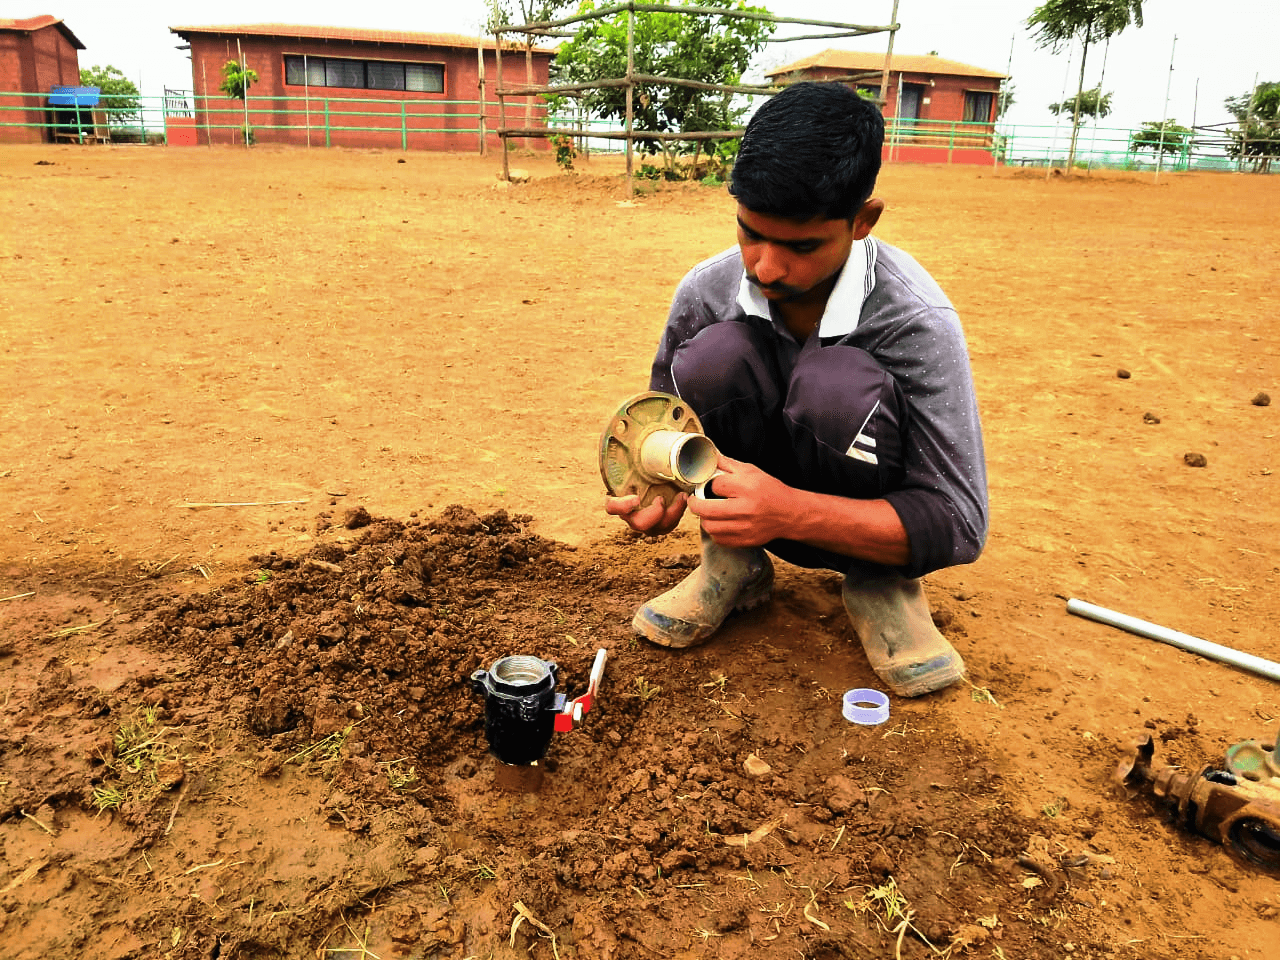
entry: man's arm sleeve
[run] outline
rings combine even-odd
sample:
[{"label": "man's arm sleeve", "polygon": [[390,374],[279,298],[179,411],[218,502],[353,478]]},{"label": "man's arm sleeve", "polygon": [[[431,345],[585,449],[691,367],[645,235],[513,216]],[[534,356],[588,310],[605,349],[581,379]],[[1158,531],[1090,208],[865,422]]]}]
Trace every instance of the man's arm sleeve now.
[{"label": "man's arm sleeve", "polygon": [[682,281],[676,291],[651,369],[650,390],[676,394],[676,389],[672,373],[672,364],[677,347],[711,321],[704,298],[694,291],[695,274],[692,270]]},{"label": "man's arm sleeve", "polygon": [[[892,372],[902,385],[909,412],[903,486],[884,496],[898,514],[910,539],[911,557],[902,574],[913,578],[949,566],[972,562],[980,553],[986,540],[988,519],[987,483],[983,440],[967,350],[959,324],[952,312],[947,324],[930,323],[926,334],[922,327],[902,341],[901,362]],[[912,347],[927,342],[929,363],[921,362],[925,352]]]}]

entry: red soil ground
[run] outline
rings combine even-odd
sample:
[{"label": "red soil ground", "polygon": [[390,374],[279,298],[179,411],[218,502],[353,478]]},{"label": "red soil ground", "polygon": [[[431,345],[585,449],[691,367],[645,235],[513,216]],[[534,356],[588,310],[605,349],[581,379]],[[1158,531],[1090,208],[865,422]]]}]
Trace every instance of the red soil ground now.
[{"label": "red soil ground", "polygon": [[[939,622],[967,659],[973,684],[893,707],[884,727],[853,727],[839,716],[843,690],[877,684],[845,622],[833,576],[782,567],[777,598],[697,650],[675,654],[635,642],[627,625],[635,605],[685,574],[697,544],[692,525],[659,542],[632,538],[601,511],[598,434],[621,400],[642,389],[672,289],[689,265],[733,242],[732,202],[723,190],[684,184],[628,198],[615,161],[596,158],[568,176],[533,158],[529,184],[500,186],[495,158],[341,151],[0,147],[0,775],[0,955],[6,958],[757,957],[1280,958],[1280,902],[1274,881],[1171,822],[1153,800],[1114,788],[1110,774],[1137,736],[1154,735],[1157,763],[1218,764],[1231,743],[1277,737],[1277,684],[1066,613],[1073,596],[1279,661],[1277,411],[1250,401],[1280,391],[1275,225],[1280,219],[1280,178],[1208,175],[1045,177],[1028,171],[888,166],[878,190],[889,206],[877,234],[917,255],[957,303],[968,333],[988,444],[994,524],[981,560],[927,578]],[[559,662],[564,689],[579,692],[597,647],[611,650],[601,703],[577,730],[553,739],[540,790],[510,790],[489,756],[470,673],[514,652]]]}]

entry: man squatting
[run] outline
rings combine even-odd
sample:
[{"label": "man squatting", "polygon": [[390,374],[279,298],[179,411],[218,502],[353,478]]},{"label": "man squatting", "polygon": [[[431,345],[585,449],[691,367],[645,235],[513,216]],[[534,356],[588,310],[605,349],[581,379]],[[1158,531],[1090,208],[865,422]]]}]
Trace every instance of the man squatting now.
[{"label": "man squatting", "polygon": [[677,395],[695,411],[721,455],[708,499],[679,495],[641,508],[638,496],[608,497],[605,509],[639,532],[656,535],[673,531],[688,507],[701,521],[701,565],[676,587],[642,605],[632,622],[637,633],[666,647],[687,647],[709,639],[732,611],[752,608],[768,599],[775,579],[770,554],[797,565],[843,572],[842,601],[874,671],[896,694],[913,697],[948,686],[964,677],[964,660],[934,626],[919,578],[934,570],[975,560],[985,542],[988,513],[983,443],[965,340],[955,309],[933,279],[908,254],[870,236],[885,206],[872,196],[881,161],[884,126],[878,108],[839,83],[799,83],[763,104],[745,130],[729,189],[737,201],[737,246],[696,265],[678,286],[652,368],[650,389]]}]

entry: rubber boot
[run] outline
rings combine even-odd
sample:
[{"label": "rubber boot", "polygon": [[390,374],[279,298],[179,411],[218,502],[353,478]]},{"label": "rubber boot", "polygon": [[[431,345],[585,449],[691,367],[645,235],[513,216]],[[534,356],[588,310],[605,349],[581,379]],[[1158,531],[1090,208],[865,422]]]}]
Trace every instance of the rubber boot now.
[{"label": "rubber boot", "polygon": [[765,602],[771,594],[774,578],[772,563],[762,548],[730,548],[719,545],[703,531],[701,535],[701,565],[673,588],[643,605],[634,616],[632,626],[638,634],[656,644],[672,648],[684,648],[696,645],[710,638],[732,611],[751,609]]},{"label": "rubber boot", "polygon": [[866,571],[855,567],[845,576],[842,597],[846,612],[876,674],[898,696],[915,697],[941,689],[963,679],[966,670],[961,656],[935,627],[920,580],[904,578],[890,571]]}]

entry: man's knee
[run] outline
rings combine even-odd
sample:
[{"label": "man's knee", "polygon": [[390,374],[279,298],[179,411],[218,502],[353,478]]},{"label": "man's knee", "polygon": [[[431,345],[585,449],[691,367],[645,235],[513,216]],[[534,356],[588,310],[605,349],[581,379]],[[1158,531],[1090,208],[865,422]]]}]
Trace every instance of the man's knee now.
[{"label": "man's knee", "polygon": [[903,470],[903,434],[906,428],[906,405],[899,385],[865,350],[837,345],[804,352],[792,377],[783,413],[800,457],[809,463],[808,473],[814,476],[819,490],[859,497],[877,497],[900,484]]},{"label": "man's knee", "polygon": [[745,323],[723,322],[708,326],[677,348],[672,364],[672,377],[679,394],[702,417],[729,403],[749,397],[763,409],[776,408],[782,398],[774,360],[760,333]]}]

